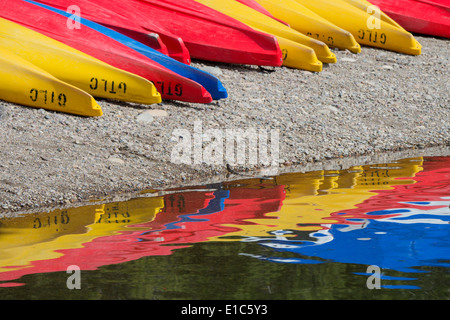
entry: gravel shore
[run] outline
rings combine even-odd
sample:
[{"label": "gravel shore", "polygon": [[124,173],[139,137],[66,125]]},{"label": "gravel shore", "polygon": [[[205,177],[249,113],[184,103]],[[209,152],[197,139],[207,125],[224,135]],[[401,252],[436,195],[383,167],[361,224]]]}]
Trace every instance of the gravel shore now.
[{"label": "gravel shore", "polygon": [[424,148],[435,147],[434,152],[447,154],[450,139],[449,58],[450,40],[416,36],[417,40],[423,45],[423,55],[411,56],[365,47],[360,55],[334,50],[338,59],[338,64],[327,65],[320,74],[285,68],[265,68],[194,62],[193,66],[214,73],[229,91],[229,98],[207,105],[170,102],[147,106],[99,100],[105,115],[99,118],[86,118],[19,106],[0,101],[0,214],[19,212],[52,206],[66,206],[146,190],[160,189],[230,178],[227,174],[241,172],[248,174],[259,167],[251,164],[232,168],[223,163],[216,165],[184,165],[172,163],[171,155],[176,143],[172,138],[174,130],[183,128],[193,133],[194,121],[201,121],[204,128],[226,129],[253,128],[260,130],[279,130],[279,170],[303,170],[312,164],[339,163],[348,158],[365,156],[361,161],[373,160],[383,155],[395,155],[394,151],[407,150],[411,153],[424,152]]}]

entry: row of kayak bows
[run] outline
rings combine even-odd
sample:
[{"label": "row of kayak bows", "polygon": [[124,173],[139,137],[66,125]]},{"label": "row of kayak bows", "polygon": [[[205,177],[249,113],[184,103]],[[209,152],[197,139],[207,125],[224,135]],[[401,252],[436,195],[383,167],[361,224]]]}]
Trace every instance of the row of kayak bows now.
[{"label": "row of kayak bows", "polygon": [[[206,103],[227,98],[227,92],[218,78],[190,65],[192,59],[226,63],[278,67],[283,66],[316,72],[321,72],[324,63],[336,63],[336,57],[330,48],[346,49],[356,54],[361,52],[361,44],[411,55],[421,55],[421,46],[411,34],[381,10],[373,10],[372,4],[364,0],[127,0],[0,0],[0,99],[23,105],[85,116],[101,116],[103,111],[93,97],[143,104],[160,103],[163,99],[195,103]],[[375,0],[377,4],[398,2],[413,3],[435,7],[434,2],[444,0]],[[443,3],[439,8],[448,14],[448,10]]]}]

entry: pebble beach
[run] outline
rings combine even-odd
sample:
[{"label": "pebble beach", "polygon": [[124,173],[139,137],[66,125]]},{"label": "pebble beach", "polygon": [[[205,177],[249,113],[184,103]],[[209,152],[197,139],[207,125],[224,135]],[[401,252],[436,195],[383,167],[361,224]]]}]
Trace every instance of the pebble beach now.
[{"label": "pebble beach", "polygon": [[0,216],[44,210],[48,208],[80,205],[89,201],[110,201],[144,191],[160,190],[213,183],[245,176],[263,176],[268,174],[261,166],[249,164],[231,168],[225,162],[217,165],[203,164],[176,164],[171,157],[174,146],[173,135],[175,130],[193,130],[195,121],[201,121],[204,128],[225,129],[248,128],[279,130],[279,172],[312,170],[326,167],[339,169],[346,166],[381,161],[402,156],[434,155],[449,155],[450,139],[450,67],[450,41],[431,37],[415,36],[423,47],[421,56],[410,56],[363,46],[361,54],[354,54],[347,51],[333,50],[337,57],[338,63],[326,65],[321,73],[284,68],[228,65],[195,61],[191,65],[217,76],[228,91],[229,98],[206,105],[165,101],[156,105],[139,105],[98,99],[105,115],[97,118],[87,118],[20,106],[0,101]]}]

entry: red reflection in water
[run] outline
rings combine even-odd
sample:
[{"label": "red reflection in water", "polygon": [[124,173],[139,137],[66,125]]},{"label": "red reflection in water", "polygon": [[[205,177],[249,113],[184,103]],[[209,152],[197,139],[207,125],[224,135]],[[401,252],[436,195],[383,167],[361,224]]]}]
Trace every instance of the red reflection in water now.
[{"label": "red reflection in water", "polygon": [[261,218],[266,213],[280,210],[285,194],[283,186],[274,186],[261,189],[237,188],[228,191],[223,203],[223,210],[197,215],[203,209],[207,209],[214,196],[212,192],[186,192],[164,196],[165,207],[151,222],[129,226],[141,228],[145,226],[146,230],[134,231],[120,230],[118,235],[99,237],[91,241],[83,244],[82,248],[59,250],[55,247],[55,252],[63,253],[61,257],[55,259],[34,261],[31,265],[19,270],[0,272],[0,281],[10,281],[29,274],[66,271],[68,266],[76,265],[83,271],[96,269],[102,266],[132,261],[147,256],[170,255],[174,249],[186,248],[195,243],[206,241],[211,237],[221,236],[241,229],[224,225],[231,224],[235,226],[250,224],[246,219]]},{"label": "red reflection in water", "polygon": [[[436,157],[432,158],[424,158],[423,167],[423,171],[417,173],[415,177],[407,178],[396,178],[399,180],[406,179],[416,181],[412,184],[395,185],[392,190],[374,190],[377,194],[357,205],[357,208],[331,214],[332,216],[341,219],[380,219],[401,216],[401,214],[385,214],[378,215],[369,213],[390,209],[413,209],[417,208],[417,202],[431,202],[443,201],[442,197],[450,197],[450,168],[449,157]],[[425,210],[431,210],[441,208],[446,205],[440,204],[434,205],[427,205]],[[346,224],[350,223],[347,220]],[[416,202],[415,204],[410,202]]]},{"label": "red reflection in water", "polygon": [[[94,270],[102,266],[121,263],[138,259],[148,256],[170,255],[176,249],[186,248],[194,244],[243,230],[247,226],[257,224],[251,219],[265,219],[268,226],[271,219],[277,219],[281,217],[268,217],[266,214],[280,211],[285,199],[285,186],[255,185],[251,187],[238,187],[212,192],[190,191],[177,193],[164,196],[164,207],[150,222],[128,225],[139,230],[123,228],[118,229],[118,234],[101,236],[83,244],[81,248],[59,250],[54,247],[54,251],[63,255],[54,259],[34,261],[21,269],[0,272],[0,281],[12,281],[28,274],[52,272],[65,272],[68,266],[77,265],[82,270]],[[377,190],[375,186],[373,196],[359,204],[351,203],[351,207],[356,205],[357,209],[351,209],[333,213],[322,219],[329,220],[331,224],[356,224],[360,222],[352,222],[347,219],[376,219],[394,217],[399,214],[367,214],[379,210],[402,208],[412,208],[416,205],[403,203],[416,201],[442,201],[442,197],[450,195],[449,170],[449,157],[433,158],[433,161],[424,161],[423,170],[414,177],[407,177],[408,183]],[[13,286],[16,283],[1,283],[2,287]],[[434,207],[427,206],[427,210]]]}]

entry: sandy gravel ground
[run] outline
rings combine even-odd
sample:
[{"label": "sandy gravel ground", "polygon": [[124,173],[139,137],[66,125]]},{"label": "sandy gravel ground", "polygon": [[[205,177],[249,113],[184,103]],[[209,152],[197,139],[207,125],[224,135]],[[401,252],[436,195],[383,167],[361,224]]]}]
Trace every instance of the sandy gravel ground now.
[{"label": "sandy gravel ground", "polygon": [[[416,36],[423,46],[422,56],[410,56],[364,47],[361,54],[356,55],[346,51],[335,51],[339,63],[326,66],[321,74],[285,68],[265,68],[194,62],[193,66],[206,70],[218,76],[229,92],[230,98],[208,105],[168,102],[150,106],[101,101],[105,116],[98,118],[86,118],[23,107],[0,101],[0,215],[35,210],[51,206],[67,206],[91,200],[108,199],[142,190],[170,188],[239,177],[236,173],[243,172],[247,175],[259,167],[249,163],[239,166],[230,166],[224,161],[216,165],[200,164],[175,164],[171,153],[179,142],[173,139],[175,130],[187,130],[194,133],[194,121],[200,121],[205,131],[215,128],[221,130],[253,129],[268,132],[279,131],[279,170],[303,171],[327,165],[344,167],[348,160],[367,162],[400,156],[396,151],[406,150],[408,155],[437,153],[447,155],[450,138],[449,59],[450,40]],[[256,175],[268,174],[259,170]],[[428,152],[428,147],[437,147]]]}]

